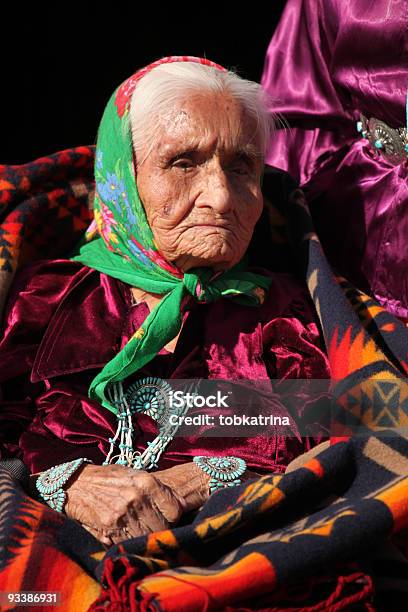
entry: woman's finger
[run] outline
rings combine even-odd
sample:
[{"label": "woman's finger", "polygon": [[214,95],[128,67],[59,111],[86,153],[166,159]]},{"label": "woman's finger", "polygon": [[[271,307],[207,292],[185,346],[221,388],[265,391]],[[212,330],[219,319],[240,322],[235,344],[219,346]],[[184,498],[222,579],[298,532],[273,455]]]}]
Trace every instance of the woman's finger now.
[{"label": "woman's finger", "polygon": [[183,508],[182,504],[171,489],[162,483],[152,475],[144,473],[139,475],[131,491],[124,491],[121,493],[128,498],[133,498],[127,510],[128,523],[134,533],[139,535],[141,528],[143,533],[163,530],[169,528],[170,523],[175,523],[179,519],[183,512]]},{"label": "woman's finger", "polygon": [[142,534],[142,532],[136,534],[132,533],[132,530],[129,525],[129,527],[125,527],[120,530],[119,532],[111,534],[110,537],[113,543],[117,544],[127,540],[129,540],[139,536],[139,535],[143,535],[147,532],[146,531],[145,529]]},{"label": "woman's finger", "polygon": [[99,530],[96,529],[85,524],[81,523],[82,527],[86,530],[104,545],[109,547],[113,543],[109,536],[106,535],[103,531]]},{"label": "woman's finger", "polygon": [[144,534],[168,529],[169,524],[165,517],[154,506],[151,499],[145,498],[140,505],[130,507],[128,512],[126,521],[127,523],[126,527],[133,537],[137,537]]}]

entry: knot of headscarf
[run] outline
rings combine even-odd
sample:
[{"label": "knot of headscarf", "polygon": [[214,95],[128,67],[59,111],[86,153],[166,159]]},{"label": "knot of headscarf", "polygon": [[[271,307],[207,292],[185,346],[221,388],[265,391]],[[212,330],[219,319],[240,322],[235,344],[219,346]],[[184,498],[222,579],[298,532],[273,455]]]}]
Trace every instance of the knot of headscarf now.
[{"label": "knot of headscarf", "polygon": [[195,273],[185,272],[183,278],[183,283],[187,291],[194,297],[200,300],[201,293],[202,295],[200,280],[199,276]]},{"label": "knot of headscarf", "polygon": [[242,304],[255,305],[262,303],[264,295],[270,284],[270,278],[247,271],[243,261],[224,273],[215,273],[209,268],[198,268],[185,273],[163,257],[158,250],[137,190],[129,116],[131,98],[137,82],[148,72],[162,63],[181,61],[197,62],[224,70],[224,68],[205,59],[184,56],[164,58],[135,73],[114,92],[107,105],[98,132],[95,165],[95,176],[94,219],[85,234],[84,243],[72,259],[118,279],[133,287],[164,296],[123,348],[112,360],[107,363],[90,384],[88,395],[116,414],[118,408],[111,403],[106,394],[107,386],[125,379],[151,361],[160,350],[180,332],[182,321],[182,301],[189,294],[201,302],[211,302],[223,297],[233,298]]}]

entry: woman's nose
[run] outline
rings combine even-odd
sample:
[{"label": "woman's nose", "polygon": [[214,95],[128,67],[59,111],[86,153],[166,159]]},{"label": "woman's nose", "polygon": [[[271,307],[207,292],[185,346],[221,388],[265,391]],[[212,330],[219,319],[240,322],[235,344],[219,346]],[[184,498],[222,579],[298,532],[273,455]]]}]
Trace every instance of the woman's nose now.
[{"label": "woman's nose", "polygon": [[203,183],[200,190],[200,194],[195,203],[200,207],[210,208],[219,213],[225,213],[233,210],[234,202],[233,191],[225,171],[219,164],[218,166],[206,169],[205,176],[203,176]]}]

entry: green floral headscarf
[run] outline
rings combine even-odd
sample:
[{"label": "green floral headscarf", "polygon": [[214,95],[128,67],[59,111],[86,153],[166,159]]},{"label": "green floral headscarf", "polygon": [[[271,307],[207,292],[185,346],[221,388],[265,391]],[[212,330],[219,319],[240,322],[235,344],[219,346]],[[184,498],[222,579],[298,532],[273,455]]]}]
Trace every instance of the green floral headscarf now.
[{"label": "green floral headscarf", "polygon": [[105,394],[107,385],[123,380],[144,366],[170,341],[176,336],[181,327],[181,303],[184,296],[190,294],[200,301],[209,302],[224,296],[234,298],[242,304],[259,305],[270,283],[269,278],[246,271],[243,262],[223,273],[216,274],[209,268],[199,268],[184,273],[161,256],[156,245],[137,190],[131,138],[128,116],[132,94],[138,81],[148,72],[162,63],[180,61],[197,62],[224,70],[224,68],[205,59],[184,56],[164,58],[135,73],[114,92],[107,105],[98,132],[95,166],[96,189],[94,203],[94,219],[85,234],[85,240],[79,251],[72,259],[143,290],[164,296],[126,345],[98,374],[91,383],[88,394],[91,399],[96,399],[105,407],[117,414],[117,410]]}]

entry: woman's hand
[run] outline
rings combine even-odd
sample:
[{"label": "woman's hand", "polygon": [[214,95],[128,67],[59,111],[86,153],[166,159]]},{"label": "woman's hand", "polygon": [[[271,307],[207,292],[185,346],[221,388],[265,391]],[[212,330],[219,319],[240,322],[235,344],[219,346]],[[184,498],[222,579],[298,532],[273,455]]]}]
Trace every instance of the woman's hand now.
[{"label": "woman's hand", "polygon": [[66,488],[67,498],[65,509],[66,515],[78,521],[91,533],[104,544],[109,545],[134,537],[165,529],[176,525],[183,513],[199,508],[207,498],[209,477],[192,462],[175,466],[169,469],[151,473],[118,465],[101,466],[86,465],[79,471],[76,479]]}]

